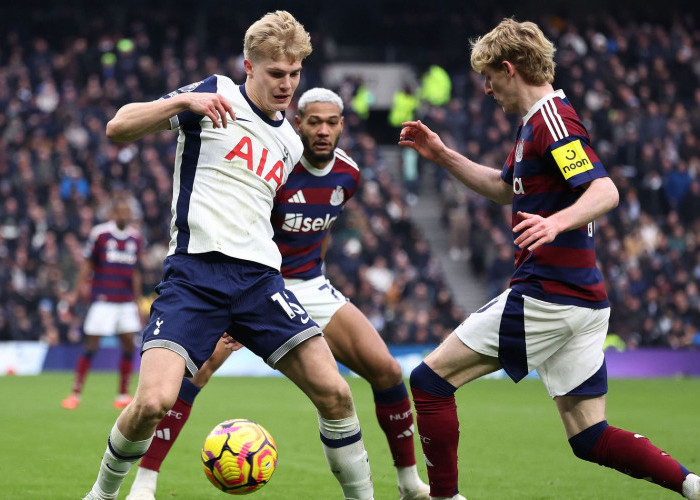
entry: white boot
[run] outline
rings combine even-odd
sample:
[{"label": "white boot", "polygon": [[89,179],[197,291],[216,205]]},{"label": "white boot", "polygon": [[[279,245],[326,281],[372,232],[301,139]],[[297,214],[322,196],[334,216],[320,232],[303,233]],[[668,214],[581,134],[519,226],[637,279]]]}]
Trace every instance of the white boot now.
[{"label": "white boot", "polygon": [[129,494],[125,500],[155,500],[155,493],[157,485],[158,472],[142,467],[138,467],[136,475]]},{"label": "white boot", "polygon": [[417,471],[417,467],[414,465],[407,467],[397,467],[397,472],[399,495],[399,500],[429,500],[429,494],[430,490],[428,485],[423,482],[419,476]]},{"label": "white boot", "polygon": [[94,485],[92,490],[82,499],[85,500],[116,500],[118,495],[118,491],[112,495],[108,495],[101,491],[97,485]]},{"label": "white boot", "polygon": [[694,500],[700,500],[700,478],[697,474],[689,473],[686,477],[682,485],[682,492],[683,496],[687,499]]}]

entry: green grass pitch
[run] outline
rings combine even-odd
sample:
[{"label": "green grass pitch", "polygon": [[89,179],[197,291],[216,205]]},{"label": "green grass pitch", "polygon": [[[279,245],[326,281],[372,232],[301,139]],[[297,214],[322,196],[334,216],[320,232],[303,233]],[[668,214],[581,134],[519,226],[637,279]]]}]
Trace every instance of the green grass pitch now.
[{"label": "green grass pitch", "polygon": [[[456,392],[461,424],[460,454],[460,491],[471,500],[488,499],[673,499],[681,496],[644,481],[635,480],[608,469],[578,460],[571,453],[553,403],[538,380],[527,379],[516,385],[508,380],[479,380]],[[73,374],[57,373],[31,377],[0,377],[0,499],[78,499],[89,490],[95,478],[108,433],[118,413],[111,405],[117,383],[117,374],[95,373],[89,375],[81,407],[73,411],[62,410],[60,401],[69,391]],[[190,419],[161,470],[157,498],[183,500],[228,498],[207,482],[199,462],[199,451],[205,435],[219,422],[231,418],[248,418],[262,423],[276,439],[279,449],[278,467],[270,483],[251,497],[256,499],[313,500],[342,499],[342,495],[325,462],[319,439],[314,407],[292,383],[282,378],[214,378],[198,397]],[[608,421],[613,425],[644,434],[691,470],[700,471],[700,379],[611,380],[608,404]],[[351,378],[350,383],[354,394],[373,473],[376,500],[398,499],[394,473],[385,439],[376,422],[370,387],[363,380]],[[126,497],[134,475],[132,470],[123,485],[119,499]],[[422,456],[418,451],[419,472],[426,477]]]}]

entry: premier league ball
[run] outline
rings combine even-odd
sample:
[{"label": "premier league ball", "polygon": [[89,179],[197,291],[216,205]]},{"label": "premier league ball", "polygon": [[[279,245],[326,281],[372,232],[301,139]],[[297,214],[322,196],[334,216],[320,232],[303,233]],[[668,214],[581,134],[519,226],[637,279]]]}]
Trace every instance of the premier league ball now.
[{"label": "premier league ball", "polygon": [[225,421],[217,425],[207,436],[202,448],[201,457],[203,469],[210,482],[219,489],[227,493],[236,495],[251,493],[258,490],[268,483],[276,467],[278,454],[275,442],[267,430],[258,423],[245,419],[234,419]]}]

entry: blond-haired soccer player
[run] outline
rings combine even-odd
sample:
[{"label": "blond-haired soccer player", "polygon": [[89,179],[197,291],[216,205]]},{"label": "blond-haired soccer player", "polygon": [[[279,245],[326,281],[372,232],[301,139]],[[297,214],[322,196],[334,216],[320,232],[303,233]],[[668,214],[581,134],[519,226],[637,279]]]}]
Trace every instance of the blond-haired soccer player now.
[{"label": "blond-haired soccer player", "polygon": [[[360,168],[344,151],[337,147],[344,124],[342,99],[333,91],[323,88],[313,88],[303,93],[299,100],[295,124],[304,146],[303,156],[276,195],[271,220],[275,234],[274,239],[282,255],[281,270],[287,289],[293,292],[301,304],[321,328],[335,358],[370,383],[373,391],[377,419],[387,439],[396,471],[400,500],[428,500],[428,487],[417,474],[413,436],[414,424],[411,406],[399,363],[393,358],[379,334],[364,314],[339,292],[323,274],[322,267],[332,225],[356,191],[360,180]],[[177,399],[171,411],[161,421],[152,444],[140,463],[127,500],[154,500],[161,465],[189,417],[195,398],[231,352],[223,341],[193,379],[184,379]]]},{"label": "blond-haired soccer player", "polygon": [[194,376],[213,351],[223,331],[235,331],[239,341],[299,386],[318,409],[320,430],[330,465],[347,498],[366,500],[374,498],[371,475],[350,390],[317,326],[291,292],[286,290],[280,272],[281,256],[272,238],[270,219],[274,196],[300,158],[304,147],[284,114],[298,85],[303,59],[311,53],[310,37],[301,24],[285,10],[268,13],[249,27],[244,40],[246,83],[238,87],[227,77],[215,75],[171,93],[154,102],[125,104],[107,125],[107,136],[114,141],[131,141],[164,129],[179,129],[174,175],[170,248],[148,326],[144,329],[139,383],[133,401],[124,409],[111,431],[96,481],[85,499],[114,499],[129,468],[147,451],[157,425],[176,400],[184,376]]},{"label": "blond-haired soccer player", "polygon": [[700,500],[700,479],[643,436],[608,425],[605,416],[607,377],[602,347],[607,331],[610,310],[602,275],[596,266],[593,220],[617,206],[619,193],[593,150],[585,128],[562,90],[553,90],[555,48],[535,23],[504,19],[497,27],[472,44],[471,67],[485,77],[484,90],[508,113],[518,113],[522,117],[515,144],[501,171],[478,164],[446,147],[437,135],[419,121],[405,123],[400,135],[399,145],[413,148],[428,160],[441,166],[474,191],[496,202],[512,205],[512,227],[515,251],[515,270],[508,289],[469,317],[412,372],[410,380],[433,499],[462,499],[458,492],[457,447],[459,431],[454,395],[457,388],[481,376],[503,368],[516,383],[535,368],[556,405],[574,454],[579,458],[616,469],[636,478],[644,478],[693,499]]}]

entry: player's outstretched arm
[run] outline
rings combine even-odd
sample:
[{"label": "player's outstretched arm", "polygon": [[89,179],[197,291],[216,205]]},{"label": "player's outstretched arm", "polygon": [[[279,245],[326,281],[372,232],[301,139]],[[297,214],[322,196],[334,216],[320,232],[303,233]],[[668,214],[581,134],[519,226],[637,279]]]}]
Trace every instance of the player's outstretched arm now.
[{"label": "player's outstretched arm", "polygon": [[219,340],[212,354],[203,365],[192,380],[192,383],[201,389],[206,385],[211,377],[223,364],[233,352],[243,347],[243,345],[234,340],[225,332]]},{"label": "player's outstretched arm", "polygon": [[151,133],[169,129],[170,125],[169,119],[180,112],[188,110],[198,114],[208,116],[212,121],[215,128],[226,127],[228,122],[227,114],[235,120],[235,114],[229,102],[221,94],[212,93],[186,92],[167,99],[161,99],[149,102],[128,104],[119,109],[114,118],[107,123],[106,132],[109,139],[118,142],[127,142],[137,140]]},{"label": "player's outstretched arm", "polygon": [[446,146],[437,134],[420,121],[405,122],[401,131],[398,145],[411,148],[415,150],[426,159],[441,166],[453,175],[461,182],[474,191],[500,204],[509,204],[512,200],[512,187],[502,181],[499,170],[491,167],[475,163],[464,156]]}]

